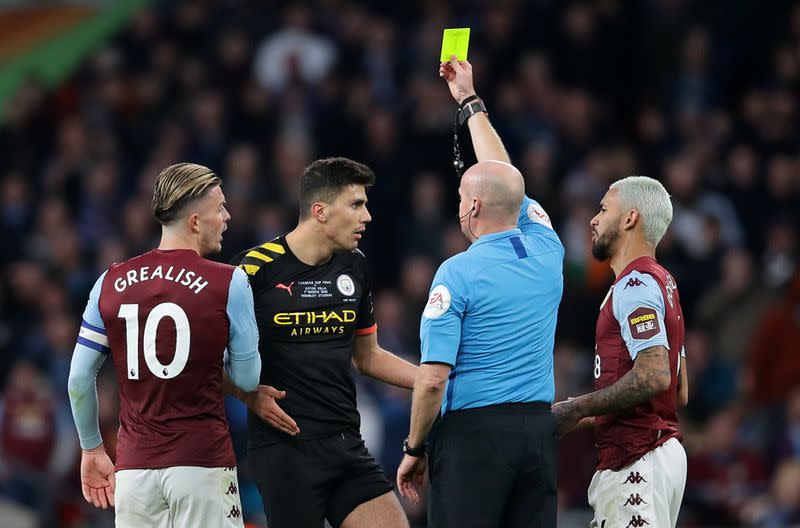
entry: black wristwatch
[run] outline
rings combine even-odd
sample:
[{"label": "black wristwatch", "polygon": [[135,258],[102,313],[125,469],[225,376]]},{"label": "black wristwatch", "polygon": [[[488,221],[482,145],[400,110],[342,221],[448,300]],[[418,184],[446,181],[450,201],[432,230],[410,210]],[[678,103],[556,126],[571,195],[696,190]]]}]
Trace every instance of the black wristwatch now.
[{"label": "black wristwatch", "polygon": [[460,104],[458,111],[458,119],[459,125],[463,126],[471,116],[475,115],[476,113],[483,112],[489,114],[484,103],[478,96],[474,95],[467,98]]},{"label": "black wristwatch", "polygon": [[425,444],[415,448],[410,446],[409,443],[408,438],[406,438],[403,443],[403,453],[409,456],[417,458],[425,456],[427,449],[427,445]]}]

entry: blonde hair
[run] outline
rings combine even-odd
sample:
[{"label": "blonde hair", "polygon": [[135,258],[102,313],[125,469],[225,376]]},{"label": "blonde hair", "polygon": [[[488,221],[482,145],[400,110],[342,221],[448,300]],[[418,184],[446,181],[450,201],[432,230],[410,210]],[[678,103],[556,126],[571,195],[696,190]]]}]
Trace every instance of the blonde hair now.
[{"label": "blonde hair", "polygon": [[196,199],[202,198],[213,186],[221,184],[221,179],[210,169],[201,165],[190,163],[179,163],[170,166],[161,171],[156,181],[153,197],[153,213],[156,219],[163,225],[167,225],[173,222],[179,215],[184,206]]},{"label": "blonde hair", "polygon": [[661,183],[655,179],[644,176],[629,176],[611,184],[609,189],[616,189],[621,211],[636,209],[641,216],[643,223],[643,228],[645,239],[648,243],[655,247],[664,235],[673,217],[673,209],[669,194]]}]

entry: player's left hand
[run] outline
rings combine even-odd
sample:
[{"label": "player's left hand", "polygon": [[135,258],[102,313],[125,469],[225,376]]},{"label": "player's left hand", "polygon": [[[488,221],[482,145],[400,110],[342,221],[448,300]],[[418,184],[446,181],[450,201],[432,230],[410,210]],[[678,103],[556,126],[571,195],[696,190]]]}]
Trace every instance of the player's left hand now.
[{"label": "player's left hand", "polygon": [[552,412],[555,418],[557,434],[561,437],[577,429],[582,417],[579,415],[577,405],[571,400],[558,402],[552,405]]},{"label": "player's left hand", "polygon": [[397,486],[401,495],[415,503],[419,503],[421,493],[423,488],[424,478],[427,467],[427,457],[413,457],[405,455],[397,471]]},{"label": "player's left hand", "polygon": [[109,506],[114,507],[115,479],[114,465],[102,445],[90,450],[84,450],[82,453],[80,471],[83,496],[85,500],[96,507],[105,509]]}]

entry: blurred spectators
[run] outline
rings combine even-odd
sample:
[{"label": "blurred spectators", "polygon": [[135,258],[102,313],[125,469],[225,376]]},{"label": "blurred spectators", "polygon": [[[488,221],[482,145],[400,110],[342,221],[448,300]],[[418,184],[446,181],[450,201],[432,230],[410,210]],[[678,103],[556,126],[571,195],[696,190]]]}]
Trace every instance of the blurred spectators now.
[{"label": "blurred spectators", "polygon": [[759,404],[776,405],[786,401],[791,389],[800,382],[800,362],[797,357],[800,346],[800,272],[798,272],[783,298],[764,313],[758,322],[753,339],[750,344],[749,353],[745,371],[746,389],[754,401]]},{"label": "blurred spectators", "polygon": [[[0,227],[5,235],[0,258],[0,380],[3,449],[0,461],[0,511],[36,518],[42,526],[109,526],[111,516],[85,505],[78,486],[76,437],[67,423],[64,381],[77,324],[93,281],[109,264],[153,248],[159,232],[149,209],[154,179],[163,166],[184,160],[207,164],[222,176],[232,218],[219,261],[284,232],[297,217],[296,184],[305,164],[318,157],[344,154],[369,164],[378,176],[368,202],[374,218],[360,247],[369,254],[381,344],[406,357],[417,360],[419,317],[437,264],[468,246],[456,223],[457,183],[451,166],[453,106],[436,72],[442,27],[471,26],[470,58],[495,125],[526,180],[527,192],[545,206],[566,247],[565,290],[559,321],[555,361],[559,399],[590,390],[595,316],[613,278],[607,266],[591,259],[588,222],[609,182],[633,173],[661,178],[674,199],[675,217],[657,255],[677,279],[687,322],[686,345],[691,402],[681,415],[691,467],[681,526],[783,526],[798,521],[800,341],[800,128],[800,2],[789,0],[759,3],[668,0],[630,3],[619,0],[552,2],[399,2],[390,6],[345,0],[277,2],[178,0],[151,3],[52,91],[34,78],[25,81],[9,103],[0,134]],[[409,393],[361,379],[365,435],[391,478],[408,421]],[[585,525],[587,485],[594,461],[590,431],[562,444],[561,526]],[[106,367],[99,377],[101,428],[112,455],[116,429],[114,377]],[[264,523],[260,503],[245,470],[241,471],[244,513],[248,522]],[[227,403],[241,467],[246,468],[243,414],[238,402]],[[424,527],[424,506],[405,505],[416,527]],[[467,164],[474,159],[465,133],[460,147]]]}]

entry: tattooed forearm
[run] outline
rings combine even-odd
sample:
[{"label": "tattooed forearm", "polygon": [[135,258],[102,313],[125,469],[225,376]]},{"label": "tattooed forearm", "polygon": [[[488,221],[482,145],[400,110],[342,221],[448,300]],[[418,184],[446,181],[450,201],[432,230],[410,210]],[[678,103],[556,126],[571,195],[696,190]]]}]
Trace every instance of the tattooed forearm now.
[{"label": "tattooed forearm", "polygon": [[670,386],[671,378],[668,350],[662,346],[656,346],[644,350],[637,354],[633,369],[626,374],[615,383],[608,387],[572,400],[577,408],[579,416],[597,416],[620,411],[643,403],[664,391]]}]

